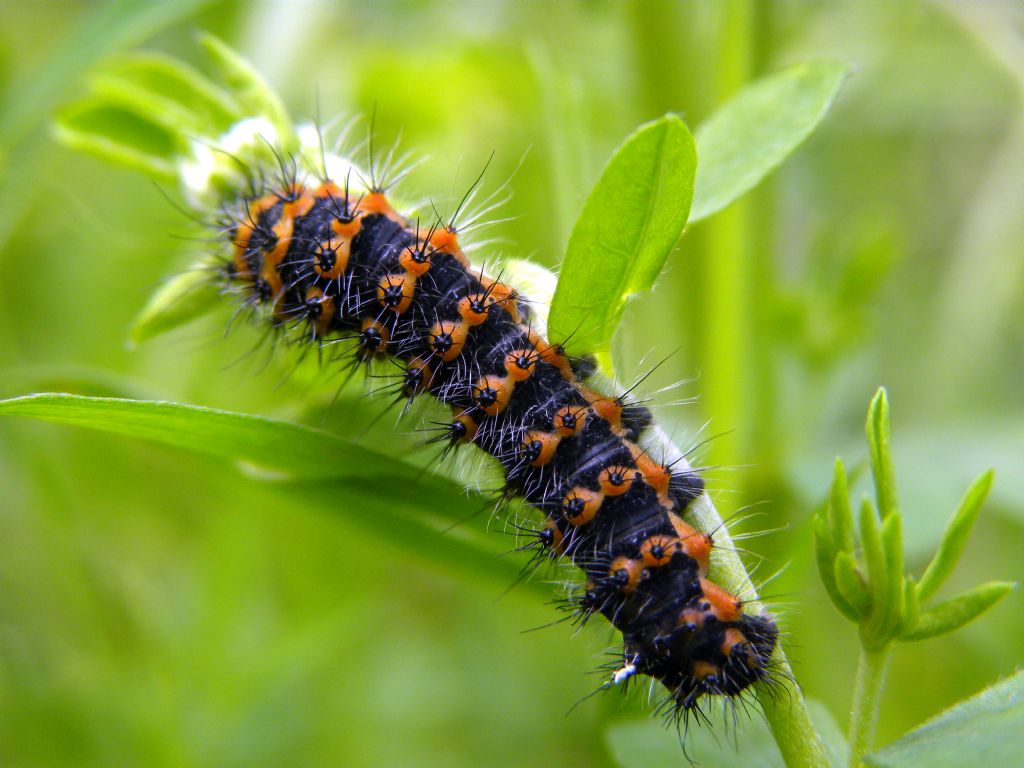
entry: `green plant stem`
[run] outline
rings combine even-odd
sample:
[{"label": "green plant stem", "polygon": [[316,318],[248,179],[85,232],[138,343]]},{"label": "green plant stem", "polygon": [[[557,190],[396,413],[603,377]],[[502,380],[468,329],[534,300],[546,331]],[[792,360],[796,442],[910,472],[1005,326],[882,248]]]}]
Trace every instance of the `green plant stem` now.
[{"label": "green plant stem", "polygon": [[759,682],[754,690],[779,750],[788,768],[826,768],[829,764],[824,746],[811,720],[801,691],[793,678],[791,669],[780,646],[773,658],[774,685],[770,687]]},{"label": "green plant stem", "polygon": [[[752,271],[749,203],[740,200],[708,220],[704,272],[707,306],[702,364],[707,412],[719,428],[734,428],[746,423],[743,387],[751,357],[747,345],[752,322],[750,307]],[[828,764],[822,740],[813,726],[800,689],[795,683],[781,646],[775,653],[774,686],[757,685],[757,697],[782,756],[788,768],[822,768]],[[715,98],[720,104],[739,91],[752,75],[756,8],[750,0],[730,0],[725,3],[718,42]],[[719,567],[728,573],[722,584],[738,594],[756,594],[739,557],[732,552]],[[712,464],[734,465],[745,449],[741,446],[726,447],[725,441],[713,441],[708,461]]]},{"label": "green plant stem", "polygon": [[[701,358],[707,412],[717,429],[736,429],[745,423],[742,390],[748,358],[745,340],[750,323],[749,310],[750,248],[748,203],[741,200],[729,206],[708,221],[704,266],[704,276],[707,307],[703,336],[705,342]],[[724,103],[743,87],[752,74],[753,19],[754,9],[750,0],[729,0],[720,7],[722,14],[717,42],[715,96],[718,105]],[[735,465],[743,454],[742,446],[719,440],[709,446],[708,464],[726,466]]]},{"label": "green plant stem", "polygon": [[850,750],[849,763],[850,768],[858,768],[864,755],[872,748],[878,719],[881,693],[884,686],[885,673],[891,650],[891,645],[886,645],[879,649],[871,650],[865,648],[861,651],[855,683],[849,732],[849,746]]}]

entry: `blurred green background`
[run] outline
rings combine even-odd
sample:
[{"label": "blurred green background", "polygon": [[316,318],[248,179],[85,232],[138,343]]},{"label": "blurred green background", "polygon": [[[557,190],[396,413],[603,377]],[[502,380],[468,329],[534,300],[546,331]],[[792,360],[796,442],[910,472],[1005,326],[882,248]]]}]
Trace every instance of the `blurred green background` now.
[{"label": "blurred green background", "polygon": [[[429,158],[402,190],[407,198],[460,194],[495,150],[489,181],[495,187],[524,159],[489,252],[528,257],[556,268],[575,216],[611,149],[639,122],[676,110],[694,127],[747,80],[812,57],[835,57],[856,67],[826,122],[777,174],[738,204],[686,232],[657,290],[629,310],[616,349],[624,377],[669,356],[642,391],[685,383],[653,398],[661,421],[687,446],[717,435],[698,452],[725,513],[755,504],[747,530],[784,529],[745,543],[761,579],[783,570],[770,584],[799,682],[845,725],[857,647],[855,631],[829,606],[812,565],[808,517],[826,492],[833,456],[863,460],[862,416],[877,384],[889,387],[910,567],[919,572],[969,479],[991,465],[997,483],[951,590],[994,578],[1021,580],[1024,533],[1024,14],[1018,3],[474,2],[191,2],[176,3],[2,2],[0,13],[0,396],[50,390],[172,400],[322,424],[393,453],[415,444],[415,421],[372,423],[381,404],[352,396],[329,408],[338,377],[306,367],[285,381],[286,362],[250,353],[260,336],[249,327],[222,339],[226,312],[130,351],[126,331],[153,288],[197,251],[188,222],[149,181],[57,146],[48,130],[55,111],[83,89],[83,73],[107,56],[142,46],[203,65],[193,32],[209,29],[254,60],[299,117],[373,111],[381,136]],[[609,765],[603,734],[610,721],[639,716],[643,701],[606,695],[564,712],[598,683],[589,673],[613,637],[602,627],[521,632],[556,618],[543,580],[505,592],[517,562],[478,572],[399,548],[346,523],[360,502],[339,490],[314,509],[224,465],[141,442],[12,419],[0,423],[0,757],[5,765]],[[897,647],[881,717],[880,744],[1016,668],[1024,649],[1024,610],[1016,593],[968,629],[923,645]],[[498,557],[515,539],[493,532],[483,544]],[[736,280],[716,281],[723,254],[740,267]],[[719,328],[739,329],[723,345]],[[465,528],[487,527],[483,514]]]}]

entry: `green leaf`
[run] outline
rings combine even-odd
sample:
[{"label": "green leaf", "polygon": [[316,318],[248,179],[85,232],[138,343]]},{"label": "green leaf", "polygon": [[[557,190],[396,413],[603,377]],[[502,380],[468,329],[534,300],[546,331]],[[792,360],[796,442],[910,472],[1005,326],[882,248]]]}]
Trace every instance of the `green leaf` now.
[{"label": "green leaf", "polygon": [[860,531],[867,574],[867,584],[871,599],[871,614],[861,628],[862,635],[866,647],[875,647],[888,641],[881,634],[889,606],[888,571],[877,514],[870,500],[865,497],[862,501],[860,516]]},{"label": "green leaf", "polygon": [[196,406],[157,401],[142,401],[45,393],[0,401],[0,415],[14,415],[91,428],[126,436],[145,439],[230,461],[243,462],[290,477],[391,478],[396,482],[416,480],[421,474],[420,468],[331,434],[297,424]]},{"label": "green leaf", "polygon": [[886,562],[886,579],[887,589],[884,631],[886,636],[890,637],[902,618],[904,607],[904,584],[901,516],[892,515],[882,522],[882,541]]},{"label": "green leaf", "polygon": [[279,131],[279,140],[285,144],[285,149],[292,135],[292,124],[287,112],[277,93],[248,61],[217,37],[207,33],[199,34],[199,41],[210,56],[216,70],[228,87],[232,95],[238,102],[243,110],[251,116],[263,116],[270,120]]},{"label": "green leaf", "polygon": [[971,589],[921,612],[919,622],[914,630],[899,639],[910,642],[923,640],[952,632],[972,621],[990,608],[1009,593],[1016,585],[1011,582],[993,581]]},{"label": "green leaf", "polygon": [[773,170],[808,137],[828,112],[848,71],[845,65],[829,61],[816,61],[801,64],[757,81],[744,89],[703,123],[697,133],[699,166],[690,221],[695,222],[706,218],[725,207],[754,187]]},{"label": "green leaf", "polygon": [[[346,514],[346,521],[383,537],[390,544],[401,545],[422,559],[456,568],[468,564],[476,571],[511,580],[519,575],[521,563],[495,556],[501,542],[478,527],[462,525],[490,504],[482,496],[467,493],[461,484],[424,472],[420,467],[325,432],[300,425],[265,418],[167,402],[130,400],[57,394],[40,394],[0,401],[0,416],[23,416],[149,440],[253,468],[262,479],[274,480],[265,487],[289,502]],[[351,503],[337,504],[342,497]]]},{"label": "green leaf", "polygon": [[622,312],[631,295],[650,289],[686,223],[692,195],[696,158],[692,136],[682,120],[671,114],[639,127],[615,152],[589,196],[572,232],[551,308],[549,330],[554,338],[571,341],[574,351],[595,353],[606,373],[611,373],[609,346]]},{"label": "green leaf", "polygon": [[837,551],[853,552],[854,544],[852,511],[850,505],[847,479],[844,465],[841,459],[837,457],[835,461],[833,478],[828,501],[828,517],[833,549]]},{"label": "green leaf", "polygon": [[153,293],[133,324],[130,333],[131,343],[137,344],[195,320],[221,303],[220,291],[213,271],[215,267],[207,260],[203,260],[165,282]]},{"label": "green leaf", "polygon": [[55,122],[54,132],[57,139],[72,148],[94,154],[106,160],[132,168],[158,180],[173,181],[177,179],[176,159],[183,148],[177,138],[160,125],[125,108],[97,98],[91,98],[77,103],[64,112]]},{"label": "green leaf", "polygon": [[157,96],[165,102],[191,114],[205,134],[216,135],[227,129],[233,123],[244,116],[239,104],[227,91],[213,83],[208,77],[176,58],[152,52],[136,52],[122,55],[108,63],[105,69],[97,77],[101,79],[113,79],[132,86],[140,91]]},{"label": "green leaf", "polygon": [[926,600],[943,584],[955,567],[964,549],[968,537],[992,484],[994,473],[990,470],[982,475],[971,485],[948,523],[936,553],[923,574],[917,589],[919,600]]},{"label": "green leaf", "polygon": [[875,485],[877,506],[882,520],[899,511],[896,497],[894,473],[891,455],[891,434],[889,405],[885,388],[879,387],[870,404],[866,426],[866,434],[869,445],[872,473]]},{"label": "green leaf", "polygon": [[960,768],[966,764],[995,767],[1024,765],[1024,670],[957,705],[891,744],[867,756],[864,763],[875,768]]},{"label": "green leaf", "polygon": [[854,556],[847,552],[839,552],[835,558],[833,576],[838,591],[845,601],[851,608],[853,615],[848,615],[851,620],[858,622],[871,610],[872,600],[863,577],[860,573]]},{"label": "green leaf", "polygon": [[858,622],[859,614],[851,600],[844,595],[838,584],[835,562],[837,555],[828,545],[829,538],[827,521],[822,516],[818,516],[813,520],[815,553],[820,577],[831,600],[838,610],[851,621]]},{"label": "green leaf", "polygon": [[920,602],[916,585],[912,577],[906,576],[904,582],[904,613],[896,630],[896,634],[902,636],[912,633],[918,627],[920,620]]}]

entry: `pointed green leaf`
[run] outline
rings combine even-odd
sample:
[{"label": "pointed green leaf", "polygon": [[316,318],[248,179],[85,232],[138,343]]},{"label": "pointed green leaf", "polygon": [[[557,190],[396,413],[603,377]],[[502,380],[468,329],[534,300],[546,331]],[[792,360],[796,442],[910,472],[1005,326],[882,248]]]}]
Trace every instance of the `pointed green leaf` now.
[{"label": "pointed green leaf", "polygon": [[847,603],[852,609],[852,614],[845,614],[853,621],[858,623],[870,612],[872,604],[870,593],[858,568],[857,563],[853,555],[847,552],[839,552],[835,559],[834,566],[834,578],[839,592]]},{"label": "pointed green leaf", "polygon": [[997,603],[1017,586],[1014,582],[992,581],[966,591],[922,611],[917,627],[902,639],[906,641],[918,641],[950,633],[971,622]]},{"label": "pointed green leaf", "polygon": [[[238,464],[271,481],[267,490],[291,502],[346,514],[346,522],[381,536],[390,545],[400,545],[418,557],[446,567],[463,566],[504,579],[514,578],[521,566],[510,559],[494,557],[496,547],[482,528],[466,528],[457,536],[450,535],[451,528],[472,518],[487,502],[479,495],[467,493],[461,484],[429,473],[410,463],[322,431],[287,422],[176,403],[52,394],[42,394],[0,401],[0,416],[23,416],[148,440]],[[430,498],[429,510],[419,503],[418,498]],[[353,503],[338,504],[340,498]]]},{"label": "pointed green leaf", "polygon": [[851,602],[843,595],[838,586],[834,563],[836,555],[828,544],[829,536],[827,522],[821,514],[813,520],[814,530],[814,542],[816,558],[819,574],[829,597],[838,610],[851,621],[857,622],[859,617]]},{"label": "pointed green leaf", "polygon": [[216,266],[204,260],[167,280],[153,293],[133,324],[130,333],[131,343],[139,343],[193,321],[220,304],[220,292],[214,271]]},{"label": "pointed green leaf", "polygon": [[413,480],[421,474],[420,468],[326,432],[287,422],[207,408],[160,401],[141,401],[46,393],[0,401],[0,415],[14,415],[91,428],[126,436],[145,439],[231,461],[239,461],[295,477],[346,477],[380,478],[389,476]]},{"label": "pointed green leaf", "polygon": [[982,475],[970,486],[948,523],[936,553],[921,578],[917,592],[920,600],[926,600],[943,584],[955,567],[964,549],[968,537],[992,484],[994,473],[990,470]]},{"label": "pointed green leaf", "polygon": [[900,636],[908,635],[915,631],[920,621],[920,604],[916,586],[912,577],[906,576],[904,583],[904,611],[900,622],[896,630],[896,634]]},{"label": "pointed green leaf", "polygon": [[969,623],[993,606],[1010,592],[1016,585],[1011,582],[992,581],[971,589],[921,612],[917,627],[909,634],[899,639],[906,641],[918,641],[949,633]]},{"label": "pointed green leaf", "polygon": [[837,457],[835,461],[833,479],[830,489],[828,505],[829,526],[831,533],[833,547],[838,551],[853,552],[854,546],[852,510],[850,505],[847,479],[844,465],[841,459]]},{"label": "pointed green leaf", "polygon": [[90,89],[95,98],[105,103],[122,108],[150,121],[164,129],[168,134],[182,137],[198,135],[204,133],[205,121],[196,111],[188,106],[180,104],[164,95],[141,86],[128,79],[109,73],[101,73],[91,78]]},{"label": "pointed green leaf", "polygon": [[181,149],[179,141],[163,127],[127,109],[94,99],[80,101],[64,112],[55,122],[54,132],[57,139],[72,148],[99,156],[106,160],[132,168],[160,181],[173,181],[177,179],[176,159]]},{"label": "pointed green leaf", "polygon": [[800,64],[757,81],[744,89],[700,126],[697,136],[699,162],[691,221],[699,221],[722,209],[754,187],[771,172],[809,136],[828,112],[848,71],[847,66],[831,61],[817,61]]},{"label": "pointed green leaf", "polygon": [[860,516],[860,532],[867,574],[868,589],[871,597],[871,613],[866,624],[862,626],[862,633],[866,633],[865,637],[876,643],[884,642],[880,635],[885,620],[888,614],[889,605],[888,571],[877,514],[870,500],[865,497],[862,501]]},{"label": "pointed green leaf", "polygon": [[615,152],[589,196],[572,232],[551,308],[548,328],[554,339],[571,340],[573,351],[596,353],[606,373],[610,373],[610,343],[624,307],[631,296],[651,288],[687,220],[692,194],[696,157],[692,136],[682,120],[671,114],[641,126]]},{"label": "pointed green leaf", "polygon": [[901,517],[897,515],[892,515],[882,522],[882,543],[886,560],[887,604],[886,617],[883,624],[885,635],[890,636],[903,617],[904,586],[902,535]]},{"label": "pointed green leaf", "polygon": [[292,124],[287,112],[277,93],[248,61],[217,37],[207,33],[199,35],[200,42],[210,56],[215,68],[233,96],[250,116],[263,116],[270,120],[279,131],[279,139],[286,147],[292,135]]},{"label": "pointed green leaf", "polygon": [[873,768],[961,768],[966,764],[997,767],[1024,766],[1024,670],[960,703],[891,744],[867,756],[864,762]]},{"label": "pointed green leaf", "polygon": [[869,407],[866,431],[869,446],[872,471],[875,486],[878,509],[883,520],[891,514],[898,512],[893,465],[891,455],[891,434],[889,405],[885,388],[880,386],[873,398]]},{"label": "pointed green leaf", "polygon": [[224,89],[215,84],[206,76],[178,59],[158,53],[146,52],[135,52],[122,55],[108,63],[101,76],[115,78],[161,98],[189,111],[199,117],[205,134],[216,135],[227,129],[231,124],[245,116],[236,100]]}]

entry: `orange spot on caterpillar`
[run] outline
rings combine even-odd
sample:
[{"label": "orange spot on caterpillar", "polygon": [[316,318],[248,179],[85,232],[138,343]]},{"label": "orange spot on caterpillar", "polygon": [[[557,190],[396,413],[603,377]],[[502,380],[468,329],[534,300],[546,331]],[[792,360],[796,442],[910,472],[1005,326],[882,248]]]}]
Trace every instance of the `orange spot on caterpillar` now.
[{"label": "orange spot on caterpillar", "polygon": [[522,450],[525,458],[532,467],[540,467],[549,463],[554,456],[559,443],[559,435],[536,430],[528,431],[522,443]]},{"label": "orange spot on caterpillar", "polygon": [[238,221],[234,239],[235,251],[234,263],[236,275],[242,277],[250,276],[249,266],[244,257],[249,248],[251,237],[262,214],[279,201],[276,195],[267,195],[248,204],[246,214],[246,219]]},{"label": "orange spot on caterpillar", "polygon": [[506,407],[514,389],[514,382],[507,378],[494,375],[487,375],[478,381],[474,390],[474,400],[477,406],[485,413],[490,416],[494,416],[501,412]]},{"label": "orange spot on caterpillar", "polygon": [[748,642],[742,631],[736,628],[730,628],[726,630],[721,647],[722,654],[727,657],[731,655],[735,647],[744,645]]},{"label": "orange spot on caterpillar", "polygon": [[313,269],[321,278],[334,279],[341,277],[347,269],[350,257],[350,240],[342,238],[331,238],[317,246],[313,251]]},{"label": "orange spot on caterpillar", "polygon": [[721,672],[720,668],[713,663],[701,660],[695,660],[692,666],[692,676],[699,681],[703,681],[711,678],[720,676]]},{"label": "orange spot on caterpillar", "polygon": [[455,409],[453,412],[454,420],[453,425],[460,425],[461,429],[457,429],[458,441],[463,442],[472,442],[476,435],[478,428],[477,422],[466,412],[460,409]]},{"label": "orange spot on caterpillar", "polygon": [[415,277],[405,272],[386,275],[379,281],[377,289],[377,298],[384,308],[398,314],[402,314],[410,307],[415,291]]},{"label": "orange spot on caterpillar", "polygon": [[631,486],[634,479],[639,477],[639,473],[628,467],[620,465],[612,465],[602,469],[598,477],[598,482],[603,493],[609,496],[617,496],[626,493]]},{"label": "orange spot on caterpillar", "polygon": [[677,622],[677,626],[684,627],[690,631],[694,631],[703,626],[705,619],[705,613],[701,610],[693,608],[687,608],[680,612]]},{"label": "orange spot on caterpillar", "polygon": [[458,262],[464,266],[468,266],[469,263],[460,246],[455,232],[447,228],[442,227],[435,230],[430,234],[429,241],[431,246],[435,251],[448,254],[454,257]]},{"label": "orange spot on caterpillar", "polygon": [[402,269],[414,277],[420,277],[428,272],[430,268],[430,253],[426,248],[415,245],[409,245],[404,248],[399,258],[399,263]]},{"label": "orange spot on caterpillar", "polygon": [[536,359],[534,350],[522,349],[518,349],[509,353],[506,357],[504,365],[508,376],[517,382],[522,382],[529,378],[534,372]]},{"label": "orange spot on caterpillar", "polygon": [[406,396],[412,397],[427,390],[433,375],[430,364],[418,357],[415,357],[406,364],[405,373],[403,379],[404,383],[403,392]]},{"label": "orange spot on caterpillar", "polygon": [[306,291],[306,316],[311,322],[316,336],[321,337],[329,331],[333,318],[335,303],[332,297],[324,298],[323,292],[319,288],[311,287]]},{"label": "orange spot on caterpillar", "polygon": [[276,243],[272,250],[264,255],[260,273],[260,277],[267,283],[273,296],[279,297],[282,291],[282,284],[278,270],[279,265],[287,252],[294,226],[294,220],[289,217],[283,217],[273,228]]},{"label": "orange spot on caterpillar", "polygon": [[658,493],[659,497],[664,497],[667,501],[667,494],[672,476],[670,470],[665,466],[655,461],[644,451],[634,443],[627,443],[632,454],[636,466],[643,476],[644,481]]},{"label": "orange spot on caterpillar", "polygon": [[347,221],[335,218],[331,223],[332,232],[338,237],[349,242],[361,231],[361,221],[357,218]]},{"label": "orange spot on caterpillar", "polygon": [[553,420],[557,432],[563,437],[568,437],[576,433],[585,425],[587,416],[587,411],[585,407],[581,406],[565,406],[557,411]]},{"label": "orange spot on caterpillar", "polygon": [[563,553],[564,535],[561,530],[553,519],[549,518],[545,520],[545,527],[540,533],[541,542],[552,551],[559,554]]},{"label": "orange spot on caterpillar", "polygon": [[393,221],[405,227],[407,223],[395,210],[382,192],[375,191],[364,195],[357,206],[357,210],[360,215],[382,214]]},{"label": "orange spot on caterpillar", "polygon": [[710,535],[701,533],[687,524],[676,513],[668,512],[669,519],[679,537],[680,543],[684,551],[697,562],[700,574],[705,575],[709,568],[711,552],[714,546],[713,539]]},{"label": "orange spot on caterpillar", "polygon": [[585,487],[574,487],[563,499],[561,508],[564,518],[571,524],[575,526],[582,526],[594,519],[599,510],[604,498],[603,494]]},{"label": "orange spot on caterpillar", "polygon": [[645,540],[641,546],[640,550],[645,566],[649,568],[654,568],[662,566],[668,563],[675,552],[679,550],[679,541],[673,537],[662,535],[654,535]]},{"label": "orange spot on caterpillar", "polygon": [[366,360],[374,356],[384,355],[390,339],[390,334],[387,328],[379,322],[370,318],[365,318],[362,323],[361,331],[358,337],[359,343],[358,355],[360,359]]},{"label": "orange spot on caterpillar", "polygon": [[613,431],[620,434],[622,430],[621,420],[622,414],[622,404],[617,400],[599,395],[585,388],[581,388],[585,396],[591,403],[590,407],[593,413],[598,417],[608,422]]},{"label": "orange spot on caterpillar", "polygon": [[[572,370],[571,366],[560,345],[550,345],[533,328],[524,328],[530,343],[535,349],[541,360],[558,368],[564,379],[568,381],[576,381],[575,374]],[[586,398],[586,391],[584,387],[579,388]]]},{"label": "orange spot on caterpillar", "polygon": [[428,335],[427,341],[433,352],[445,362],[450,362],[458,357],[461,353],[467,337],[468,330],[464,323],[458,321],[444,320],[433,325]]},{"label": "orange spot on caterpillar", "polygon": [[458,306],[458,310],[461,316],[469,326],[476,326],[485,322],[488,317],[487,305],[485,304],[483,295],[479,294],[466,296],[459,300]]},{"label": "orange spot on caterpillar", "polygon": [[505,309],[516,323],[520,323],[524,320],[518,305],[519,294],[515,289],[491,278],[484,276],[479,279],[486,291],[488,304],[500,306]]},{"label": "orange spot on caterpillar", "polygon": [[729,623],[737,621],[741,618],[741,601],[721,587],[707,579],[702,577],[699,582],[705,599],[710,605],[710,611],[720,622]]},{"label": "orange spot on caterpillar", "polygon": [[620,591],[627,594],[633,592],[644,576],[645,570],[641,561],[622,556],[613,560],[608,574],[618,586]]}]

